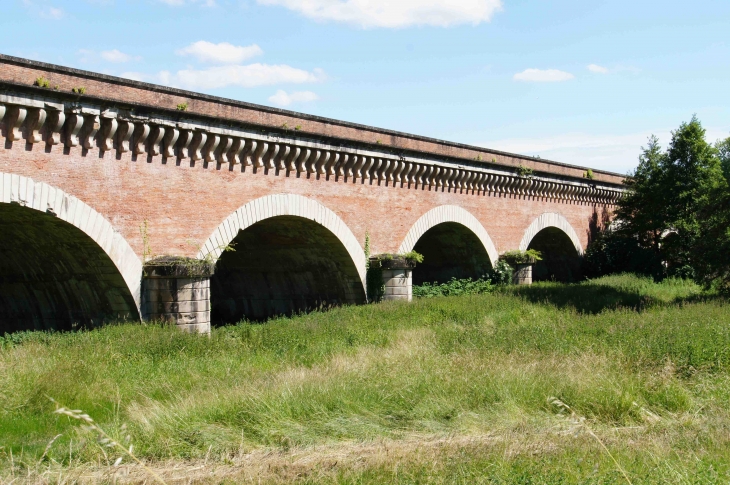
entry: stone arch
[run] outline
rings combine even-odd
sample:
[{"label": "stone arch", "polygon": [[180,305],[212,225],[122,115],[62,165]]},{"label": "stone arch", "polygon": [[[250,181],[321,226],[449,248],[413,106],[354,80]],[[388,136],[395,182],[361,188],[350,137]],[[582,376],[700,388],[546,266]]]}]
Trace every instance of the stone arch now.
[{"label": "stone arch", "polygon": [[553,213],[546,213],[541,215],[530,225],[523,238],[520,246],[521,250],[534,249],[542,253],[542,259],[533,266],[532,275],[534,281],[543,281],[576,282],[582,280],[582,272],[580,263],[583,252],[578,236],[567,220],[559,214]]},{"label": "stone arch", "polygon": [[448,205],[443,205],[430,210],[423,215],[416,221],[407,234],[399,248],[398,253],[406,253],[413,250],[420,238],[430,229],[440,224],[447,223],[456,223],[464,226],[474,233],[484,247],[493,266],[496,263],[499,255],[490,237],[485,229],[476,217],[466,210],[458,206]]},{"label": "stone arch", "polygon": [[0,204],[8,204],[41,212],[73,226],[91,239],[108,257],[117,269],[134,301],[139,316],[140,308],[140,292],[143,263],[122,235],[116,231],[108,220],[85,203],[60,189],[42,182],[35,181],[31,178],[9,173],[0,173]]},{"label": "stone arch", "polygon": [[553,227],[561,230],[566,234],[573,244],[579,256],[583,256],[583,249],[577,234],[566,218],[560,214],[556,213],[543,213],[533,221],[524,234],[519,247],[520,250],[527,250],[534,237],[542,230]]},{"label": "stone arch", "polygon": [[331,232],[343,245],[356,267],[364,290],[365,286],[366,266],[366,260],[363,249],[352,232],[343,220],[335,213],[317,201],[306,197],[294,194],[276,194],[262,197],[249,202],[238,209],[217,227],[202,247],[198,254],[199,258],[211,257],[215,263],[221,255],[223,249],[235,239],[239,232],[263,220],[279,216],[294,216],[310,220],[322,226]]}]

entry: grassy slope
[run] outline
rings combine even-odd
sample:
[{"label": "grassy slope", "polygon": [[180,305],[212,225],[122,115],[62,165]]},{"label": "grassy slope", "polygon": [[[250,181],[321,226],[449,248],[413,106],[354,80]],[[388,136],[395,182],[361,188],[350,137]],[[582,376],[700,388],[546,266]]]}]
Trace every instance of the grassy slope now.
[{"label": "grassy slope", "polygon": [[[85,410],[115,436],[130,435],[137,454],[153,462],[169,478],[175,475],[169,460],[188,462],[188,475],[211,480],[298,481],[305,483],[615,483],[623,479],[614,463],[584,426],[591,427],[635,483],[727,483],[730,471],[730,306],[701,296],[693,285],[672,280],[659,285],[627,275],[575,285],[542,284],[472,297],[437,298],[406,304],[385,304],[345,308],[257,325],[244,324],[214,330],[210,338],[182,334],[161,326],[122,325],[74,334],[18,334],[0,350],[0,471],[0,478],[28,474],[41,481],[43,469],[85,470],[97,479],[107,459],[92,437],[68,418],[54,415],[49,396],[70,407]],[[551,396],[561,399],[577,413],[575,417],[548,401]],[[61,435],[38,465],[47,444],[57,433]]]}]

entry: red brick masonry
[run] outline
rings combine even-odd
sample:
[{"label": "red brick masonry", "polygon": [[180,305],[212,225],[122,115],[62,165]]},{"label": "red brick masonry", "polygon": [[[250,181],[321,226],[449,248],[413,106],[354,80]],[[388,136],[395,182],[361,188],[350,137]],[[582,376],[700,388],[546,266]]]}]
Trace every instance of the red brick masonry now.
[{"label": "red brick masonry", "polygon": [[[457,205],[475,216],[488,233],[499,252],[517,248],[530,224],[543,213],[560,213],[574,229],[583,247],[587,243],[589,223],[595,214],[610,213],[611,207],[602,203],[559,200],[549,197],[456,190],[411,184],[400,188],[370,180],[316,177],[313,173],[257,171],[213,163],[195,162],[140,154],[60,144],[26,143],[26,135],[19,141],[8,141],[8,127],[2,125],[4,146],[0,150],[0,172],[22,175],[46,183],[80,199],[108,219],[141,258],[143,253],[195,256],[216,227],[238,208],[256,198],[277,193],[297,194],[316,200],[336,213],[363,245],[366,233],[370,234],[373,253],[397,251],[413,224],[426,212],[441,205]],[[411,156],[482,166],[499,170],[521,166],[534,170],[535,174],[585,184],[583,168],[291,112],[9,57],[0,55],[0,94],[22,93],[53,98],[65,103],[86,102],[175,117],[177,104],[187,103],[185,115],[277,133],[308,137],[334,145],[353,146],[361,149],[398,151]],[[595,169],[593,182],[620,189],[624,177]],[[35,79],[42,76],[49,80],[51,89],[32,86]],[[149,248],[145,250],[141,228],[145,225]],[[85,96],[70,92],[77,87],[85,87]]]}]

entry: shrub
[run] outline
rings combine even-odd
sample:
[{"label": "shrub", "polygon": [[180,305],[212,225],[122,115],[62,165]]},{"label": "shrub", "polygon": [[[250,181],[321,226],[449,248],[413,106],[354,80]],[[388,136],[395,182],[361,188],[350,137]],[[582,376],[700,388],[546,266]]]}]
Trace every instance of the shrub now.
[{"label": "shrub", "polygon": [[419,298],[430,298],[440,296],[470,295],[488,293],[494,291],[494,286],[490,280],[482,278],[475,280],[470,279],[472,278],[460,279],[453,278],[446,283],[439,284],[435,283],[424,283],[423,285],[413,286],[413,296]]},{"label": "shrub", "polygon": [[536,262],[542,260],[542,256],[540,252],[536,250],[532,249],[524,250],[516,250],[508,251],[503,254],[501,258],[508,262],[512,266],[520,264],[531,264]]},{"label": "shrub", "polygon": [[582,270],[585,277],[594,278],[612,274],[633,273],[652,277],[658,282],[666,276],[666,268],[662,263],[660,255],[649,248],[642,247],[637,239],[611,230],[607,230],[597,235],[594,240],[590,242],[584,254]]},{"label": "shrub", "polygon": [[514,270],[504,259],[499,259],[492,270],[488,276],[493,285],[507,285],[511,284]]}]

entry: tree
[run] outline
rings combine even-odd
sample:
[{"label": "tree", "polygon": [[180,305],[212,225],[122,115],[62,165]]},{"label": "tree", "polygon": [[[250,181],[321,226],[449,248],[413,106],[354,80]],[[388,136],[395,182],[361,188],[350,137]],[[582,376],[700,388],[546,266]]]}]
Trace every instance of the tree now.
[{"label": "tree", "polygon": [[720,291],[726,294],[730,294],[730,158],[730,138],[716,142],[715,148],[724,179],[711,189],[699,217],[701,223],[697,240],[693,248],[698,255],[695,265],[698,279],[707,285],[715,283]]},{"label": "tree", "polygon": [[730,183],[730,136],[724,140],[718,140],[715,146],[718,152],[718,154],[725,179]]},{"label": "tree", "polygon": [[614,268],[634,268],[658,277],[673,275],[696,278],[706,283],[716,279],[730,278],[730,233],[727,229],[730,218],[730,194],[728,190],[730,175],[730,138],[713,146],[705,141],[705,131],[697,118],[693,117],[689,123],[682,123],[674,133],[666,151],[662,151],[657,138],[652,136],[641,154],[638,168],[626,181],[627,191],[617,205],[615,229],[597,239],[595,245],[603,245],[587,252],[596,260]]}]

